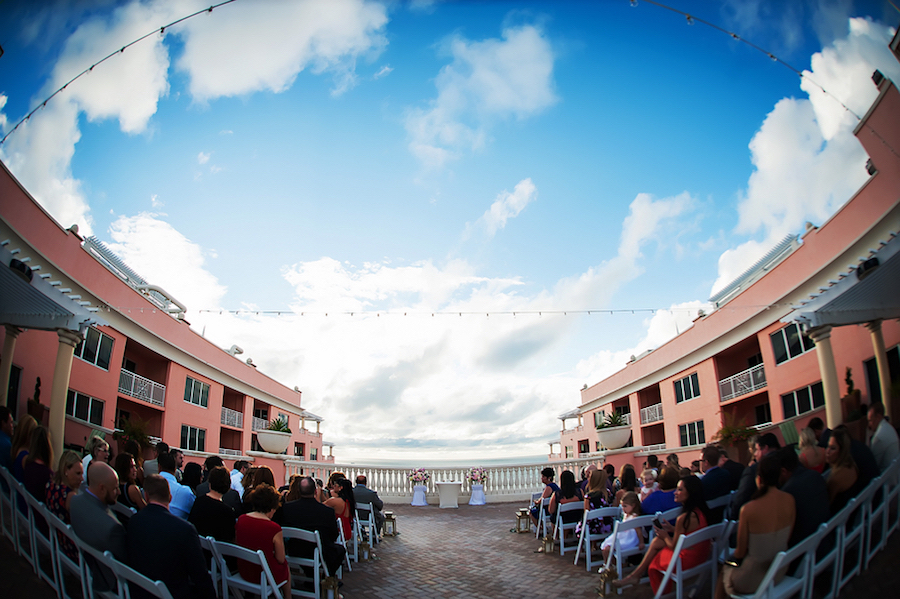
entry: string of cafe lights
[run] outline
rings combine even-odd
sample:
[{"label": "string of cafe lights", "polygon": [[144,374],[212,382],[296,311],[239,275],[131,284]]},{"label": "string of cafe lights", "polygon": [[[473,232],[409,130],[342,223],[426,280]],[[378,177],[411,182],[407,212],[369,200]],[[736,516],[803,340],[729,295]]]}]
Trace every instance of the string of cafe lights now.
[{"label": "string of cafe lights", "polygon": [[178,19],[157,29],[155,29],[112,52],[100,60],[94,63],[73,77],[49,96],[17,122],[13,128],[0,139],[0,147],[4,144],[9,136],[30,119],[35,113],[44,108],[56,96],[61,93],[71,84],[80,78],[92,72],[94,68],[115,56],[122,54],[130,47],[158,33],[160,36],[164,35],[166,30],[176,25],[202,14],[208,14],[217,8],[234,2],[237,0],[224,0],[218,3]]}]

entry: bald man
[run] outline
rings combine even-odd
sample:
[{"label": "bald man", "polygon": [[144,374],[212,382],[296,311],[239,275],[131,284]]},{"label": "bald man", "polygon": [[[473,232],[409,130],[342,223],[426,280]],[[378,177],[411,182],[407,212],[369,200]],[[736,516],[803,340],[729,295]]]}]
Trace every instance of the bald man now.
[{"label": "bald man", "polygon": [[[89,464],[90,484],[85,491],[74,496],[71,501],[70,516],[72,527],[81,540],[100,551],[109,550],[118,561],[126,562],[127,557],[125,529],[108,507],[116,503],[119,492],[119,481],[115,470],[103,461],[95,460]],[[96,588],[100,590],[112,590],[117,588],[115,578],[112,572],[100,567],[96,564],[91,564]]]}]

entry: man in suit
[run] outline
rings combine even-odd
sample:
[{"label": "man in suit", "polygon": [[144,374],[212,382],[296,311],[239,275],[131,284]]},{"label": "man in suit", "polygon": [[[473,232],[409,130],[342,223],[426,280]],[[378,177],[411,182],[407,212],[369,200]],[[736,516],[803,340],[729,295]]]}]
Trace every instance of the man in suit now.
[{"label": "man in suit", "polygon": [[745,466],[740,463],[730,459],[726,450],[720,446],[720,456],[718,464],[718,467],[727,471],[730,476],[730,490],[735,491],[738,489]]},{"label": "man in suit", "polygon": [[756,490],[756,476],[758,464],[765,456],[780,449],[780,443],[773,433],[766,433],[759,436],[754,443],[754,463],[744,469],[739,486],[733,497],[731,514],[734,519],[739,516],[741,507],[750,500],[751,497]]},{"label": "man in suit", "polygon": [[353,490],[354,497],[357,505],[369,503],[372,504],[377,534],[381,534],[382,528],[384,521],[383,506],[383,502],[378,496],[377,492],[367,488],[367,477],[361,474],[356,476],[356,484]]},{"label": "man in suit", "polygon": [[781,474],[779,480],[779,486],[781,490],[794,496],[796,508],[796,520],[789,541],[789,546],[793,546],[815,532],[819,526],[830,518],[830,502],[824,478],[816,472],[801,466],[794,446],[788,446],[778,450],[778,456],[781,463]]},{"label": "man in suit", "polygon": [[[309,531],[318,531],[322,542],[323,558],[329,574],[333,577],[344,560],[346,552],[343,546],[337,543],[338,531],[335,512],[332,508],[316,501],[316,483],[312,478],[304,477],[299,484],[299,490],[300,498],[295,501],[287,502],[282,509],[281,525]],[[286,548],[287,553],[294,556],[307,558],[312,557],[314,549],[308,543],[292,540]]]},{"label": "man in suit", "polygon": [[[719,467],[720,450],[716,446],[709,445],[703,448],[699,463],[702,474],[701,483],[704,495],[703,497],[706,502],[727,495],[731,492],[731,475],[723,468]],[[711,515],[711,523],[722,522],[724,507],[715,509]]]},{"label": "man in suit", "polygon": [[[116,471],[106,463],[99,460],[93,460],[89,465],[90,475],[90,484],[84,491],[72,497],[70,507],[70,519],[74,532],[83,542],[100,551],[110,551],[116,560],[127,563],[126,540],[126,530],[108,507],[116,503],[119,492],[119,483]],[[92,561],[91,568],[94,575],[95,588],[103,591],[116,589],[116,578],[110,570]]]},{"label": "man in suit", "polygon": [[129,520],[127,539],[127,553],[131,567],[153,580],[163,580],[174,599],[189,599],[195,597],[216,599],[216,591],[208,570],[205,557],[200,545],[197,531],[192,524],[170,513],[168,508],[171,497],[168,481],[159,475],[149,475],[144,482],[144,491],[148,505]]}]

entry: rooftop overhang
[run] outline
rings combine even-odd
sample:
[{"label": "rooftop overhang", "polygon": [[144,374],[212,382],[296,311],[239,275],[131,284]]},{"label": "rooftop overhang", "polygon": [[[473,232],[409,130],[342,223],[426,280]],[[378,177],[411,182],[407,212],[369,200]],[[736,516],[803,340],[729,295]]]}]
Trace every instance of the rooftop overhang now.
[{"label": "rooftop overhang", "polygon": [[10,264],[15,258],[12,252],[3,244],[0,248],[0,315],[0,324],[13,326],[24,329],[55,331],[61,329],[83,333],[89,325],[100,326],[109,324],[97,315],[96,308],[85,308],[79,296],[69,297],[64,289],[60,289],[35,271],[31,280],[11,268]]},{"label": "rooftop overhang", "polygon": [[900,318],[900,237],[894,232],[888,241],[882,243],[880,248],[871,250],[868,257],[860,257],[859,263],[851,266],[848,272],[825,288],[808,301],[804,302],[781,320],[786,323],[793,322],[801,323],[806,329],[828,326],[835,327],[858,324],[882,320]]},{"label": "rooftop overhang", "polygon": [[565,413],[558,416],[558,419],[563,420],[563,421],[567,419],[576,418],[581,414],[580,408],[576,408]]}]

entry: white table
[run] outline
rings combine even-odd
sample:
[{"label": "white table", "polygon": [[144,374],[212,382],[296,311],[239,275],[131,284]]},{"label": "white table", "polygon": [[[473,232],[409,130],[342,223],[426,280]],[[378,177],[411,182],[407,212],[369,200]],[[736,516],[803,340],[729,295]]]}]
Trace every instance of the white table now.
[{"label": "white table", "polygon": [[413,485],[414,493],[411,505],[414,506],[424,506],[428,505],[426,496],[427,486],[425,485]]},{"label": "white table", "polygon": [[486,504],[486,497],[483,489],[485,485],[476,483],[477,484],[472,484],[472,491],[469,503],[469,505],[478,506]]},{"label": "white table", "polygon": [[435,482],[436,487],[438,488],[440,501],[440,508],[458,508],[458,495],[461,490],[462,482],[460,481],[446,481],[444,482]]}]

